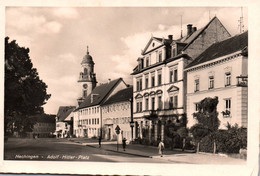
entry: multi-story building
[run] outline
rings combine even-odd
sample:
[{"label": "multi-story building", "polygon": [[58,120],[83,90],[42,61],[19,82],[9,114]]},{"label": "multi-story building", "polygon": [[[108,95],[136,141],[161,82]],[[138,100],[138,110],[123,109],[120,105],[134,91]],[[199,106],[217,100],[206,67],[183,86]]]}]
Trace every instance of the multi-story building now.
[{"label": "multi-story building", "polygon": [[128,141],[132,140],[132,135],[133,135],[130,127],[130,123],[132,120],[131,113],[133,92],[133,88],[132,86],[125,89],[123,89],[119,91],[108,99],[102,104],[102,120],[103,124],[104,138],[110,140],[115,140],[117,139],[117,135],[115,129],[118,126],[120,129],[120,135],[118,135],[118,140],[121,141],[124,137]]},{"label": "multi-story building", "polygon": [[221,123],[220,125],[220,129],[225,129],[228,122],[232,125],[237,124],[243,127],[247,127],[248,91],[247,85],[248,69],[248,31],[246,32],[216,43],[212,45],[200,55],[186,68],[188,84],[187,85],[187,105],[188,127],[190,127],[196,123],[196,121],[193,117],[193,113],[198,110],[198,103],[206,97],[213,97],[217,96],[219,101],[218,106],[217,104],[218,117]]},{"label": "multi-story building", "polygon": [[51,115],[43,114],[42,115],[38,115],[35,117],[36,121],[36,123],[34,124],[32,132],[29,132],[28,135],[30,137],[51,137],[55,131],[55,115]]},{"label": "multi-story building", "polygon": [[61,138],[67,137],[72,135],[73,131],[73,109],[74,111],[76,107],[74,106],[60,106],[56,117],[56,129],[55,131],[56,137]]},{"label": "multi-story building", "polygon": [[96,75],[94,72],[94,64],[92,56],[88,54],[89,52],[87,48],[87,54],[83,58],[82,63],[81,61],[82,70],[80,74],[78,82],[81,87],[82,91],[82,96],[78,100],[78,106],[74,112],[73,125],[74,132],[72,133],[78,137],[97,137],[101,135],[102,129],[102,113],[101,104],[106,101],[109,97],[113,95],[118,91],[127,87],[124,81],[120,78],[112,81],[109,79],[107,83],[101,84],[97,87]]},{"label": "multi-story building", "polygon": [[186,76],[184,73],[184,68],[196,57],[208,47],[215,42],[223,40],[231,36],[216,16],[214,17],[206,26],[198,30],[190,24],[187,27],[187,36],[174,41],[172,35],[169,35],[167,39],[163,38],[152,37],[142,52],[142,56],[138,58],[138,65],[133,72],[133,107],[135,126],[135,138],[143,138],[145,136],[149,138],[149,141],[164,139],[164,128],[166,123],[174,123],[177,125],[185,125],[186,121],[186,116],[185,112],[186,104]]},{"label": "multi-story building", "polygon": [[120,90],[126,88],[127,86],[124,81],[120,77],[119,79],[113,80],[95,87],[79,106],[74,112],[74,134],[78,137],[97,137],[101,135],[103,136],[103,134],[101,134],[102,128],[102,113],[101,104],[107,100],[110,97]]}]

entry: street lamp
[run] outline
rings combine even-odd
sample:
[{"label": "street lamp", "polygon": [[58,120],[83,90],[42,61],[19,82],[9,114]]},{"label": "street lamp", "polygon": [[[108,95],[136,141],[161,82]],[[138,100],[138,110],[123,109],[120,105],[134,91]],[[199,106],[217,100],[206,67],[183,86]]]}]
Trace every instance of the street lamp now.
[{"label": "street lamp", "polygon": [[133,98],[131,98],[129,99],[130,103],[130,105],[131,113],[130,111],[131,115],[130,113],[131,119],[130,123],[131,131],[131,139],[133,142],[133,129],[134,125],[133,116]]}]

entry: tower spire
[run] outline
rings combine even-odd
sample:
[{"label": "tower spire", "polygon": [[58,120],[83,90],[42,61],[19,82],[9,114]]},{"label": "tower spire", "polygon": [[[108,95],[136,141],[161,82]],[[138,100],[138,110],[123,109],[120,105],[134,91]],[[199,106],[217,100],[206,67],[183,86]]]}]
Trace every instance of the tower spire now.
[{"label": "tower spire", "polygon": [[87,46],[87,54],[89,54],[89,46]]}]

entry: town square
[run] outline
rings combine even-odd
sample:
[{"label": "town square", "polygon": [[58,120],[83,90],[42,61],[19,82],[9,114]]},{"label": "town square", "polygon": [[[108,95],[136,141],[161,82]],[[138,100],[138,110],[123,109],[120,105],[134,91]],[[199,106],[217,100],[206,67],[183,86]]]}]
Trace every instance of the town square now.
[{"label": "town square", "polygon": [[[4,144],[3,155],[4,161],[24,161],[106,163],[180,164],[197,165],[218,165],[246,166],[248,157],[249,92],[248,87],[249,72],[248,21],[248,7],[97,7],[6,7],[4,76]],[[19,22],[14,21],[19,17]]]}]

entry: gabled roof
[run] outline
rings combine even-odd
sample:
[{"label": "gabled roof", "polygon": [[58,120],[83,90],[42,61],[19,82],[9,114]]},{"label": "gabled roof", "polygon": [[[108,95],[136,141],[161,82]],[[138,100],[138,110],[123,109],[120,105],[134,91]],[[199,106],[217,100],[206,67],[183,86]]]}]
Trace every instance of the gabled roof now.
[{"label": "gabled roof", "polygon": [[127,101],[129,101],[133,96],[133,87],[131,86],[127,88],[119,91],[104,102],[102,105],[106,105],[118,102]]},{"label": "gabled roof", "polygon": [[[187,44],[183,49],[184,52],[189,46],[191,44],[199,37],[202,32],[204,32],[213,21],[218,20],[220,24],[221,24],[223,28],[225,28],[224,26],[216,16],[210,20],[209,23],[202,28],[196,31],[189,36],[186,36],[180,39],[179,41],[183,43],[187,43]],[[227,29],[226,31],[228,32]]]},{"label": "gabled roof", "polygon": [[76,107],[74,106],[60,106],[57,114],[58,120],[60,122],[64,121],[67,117]]},{"label": "gabled roof", "polygon": [[189,64],[186,68],[189,68],[196,65],[212,60],[216,58],[230,54],[238,51],[242,51],[244,49],[248,46],[248,31],[247,31],[243,33],[229,38],[227,39],[213,44]]},{"label": "gabled roof", "polygon": [[142,54],[146,53],[146,51],[153,40],[155,40],[159,42],[160,43],[162,44],[160,45],[170,45],[173,41],[173,40],[162,38],[155,37],[151,37],[149,41],[145,47],[142,53]]},{"label": "gabled roof", "polygon": [[89,107],[101,104],[102,102],[109,94],[117,84],[119,84],[120,81],[123,81],[122,78],[118,78],[120,79],[113,80],[108,83],[102,84],[94,88],[92,91],[80,105],[76,110],[87,107]]}]

